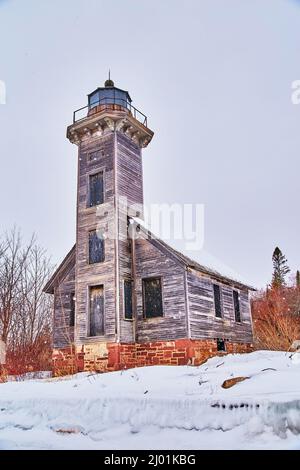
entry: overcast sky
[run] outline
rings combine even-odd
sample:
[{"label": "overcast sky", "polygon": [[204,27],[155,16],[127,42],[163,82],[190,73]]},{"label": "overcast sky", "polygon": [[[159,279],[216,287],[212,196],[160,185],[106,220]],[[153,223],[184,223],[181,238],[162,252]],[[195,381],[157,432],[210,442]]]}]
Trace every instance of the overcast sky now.
[{"label": "overcast sky", "polygon": [[300,3],[290,0],[151,0],[104,0],[0,0],[0,80],[6,81],[7,103],[0,106],[1,151],[0,230],[6,230],[16,224],[27,238],[35,231],[40,242],[58,263],[75,241],[76,169],[76,147],[65,138],[66,127],[71,123],[73,110],[85,105],[87,93],[102,85],[110,68],[116,85],[129,91],[135,105],[149,117],[149,126],[156,132],[153,141],[144,152],[144,186],[146,203],[205,203],[205,249],[255,285],[263,286],[270,280],[272,251],[277,244],[286,255],[293,271],[300,267],[299,233],[300,107],[291,103],[291,82],[300,78]]}]

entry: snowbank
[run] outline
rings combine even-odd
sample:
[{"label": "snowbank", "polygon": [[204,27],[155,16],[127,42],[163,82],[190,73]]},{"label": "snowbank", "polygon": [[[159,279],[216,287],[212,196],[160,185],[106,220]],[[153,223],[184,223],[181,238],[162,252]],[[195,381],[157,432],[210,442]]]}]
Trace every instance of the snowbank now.
[{"label": "snowbank", "polygon": [[[225,356],[212,358],[200,367],[183,367],[156,366],[98,375],[82,374],[62,379],[49,379],[0,384],[0,448],[151,448],[300,448],[300,362],[290,360],[289,353],[259,351],[250,354]],[[221,388],[223,380],[237,376],[247,376],[251,378],[228,389]]]}]

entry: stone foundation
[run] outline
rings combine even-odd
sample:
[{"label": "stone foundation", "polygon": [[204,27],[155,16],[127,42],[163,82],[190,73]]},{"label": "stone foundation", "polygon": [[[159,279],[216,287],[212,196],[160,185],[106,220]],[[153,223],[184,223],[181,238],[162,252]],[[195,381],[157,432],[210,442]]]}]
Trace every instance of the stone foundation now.
[{"label": "stone foundation", "polygon": [[146,343],[130,343],[126,344],[112,343],[91,343],[80,346],[79,348],[75,346],[59,349],[54,349],[53,354],[53,368],[55,376],[70,374],[85,371],[91,371],[104,372],[151,365],[200,365],[209,358],[218,355],[222,356],[227,353],[247,353],[253,351],[252,344],[246,343],[237,343],[226,341],[226,353],[217,351],[217,344],[216,340],[200,340],[181,339],[177,340],[152,342]]}]

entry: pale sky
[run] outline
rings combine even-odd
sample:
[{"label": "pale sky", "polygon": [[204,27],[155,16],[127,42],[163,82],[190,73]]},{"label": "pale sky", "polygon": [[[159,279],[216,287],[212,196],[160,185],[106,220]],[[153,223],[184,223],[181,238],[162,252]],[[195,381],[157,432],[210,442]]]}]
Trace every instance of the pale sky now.
[{"label": "pale sky", "polygon": [[109,67],[116,85],[130,92],[134,104],[148,116],[149,126],[156,132],[153,141],[144,152],[144,186],[146,203],[205,203],[205,249],[256,286],[262,286],[270,281],[272,251],[277,244],[287,257],[292,270],[300,268],[299,232],[300,106],[291,103],[291,83],[300,78],[300,2],[289,0],[151,0],[114,0],[0,0],[0,79],[6,82],[7,104],[0,104],[1,141],[0,232],[17,224],[26,238],[35,231],[41,245],[46,247],[54,262],[60,261],[75,241],[76,171],[76,147],[65,138],[66,127],[71,123],[73,111],[86,104],[86,95],[104,83]]}]

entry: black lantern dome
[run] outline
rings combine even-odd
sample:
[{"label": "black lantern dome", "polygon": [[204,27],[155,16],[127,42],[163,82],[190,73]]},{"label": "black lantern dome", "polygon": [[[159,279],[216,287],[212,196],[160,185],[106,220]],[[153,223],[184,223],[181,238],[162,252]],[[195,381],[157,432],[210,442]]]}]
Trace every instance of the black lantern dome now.
[{"label": "black lantern dome", "polygon": [[114,87],[114,83],[110,78],[106,80],[104,84],[105,87]]}]

